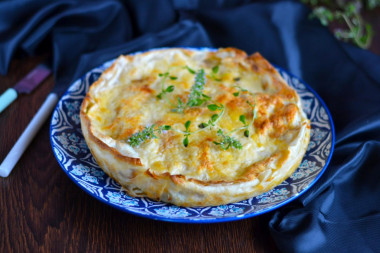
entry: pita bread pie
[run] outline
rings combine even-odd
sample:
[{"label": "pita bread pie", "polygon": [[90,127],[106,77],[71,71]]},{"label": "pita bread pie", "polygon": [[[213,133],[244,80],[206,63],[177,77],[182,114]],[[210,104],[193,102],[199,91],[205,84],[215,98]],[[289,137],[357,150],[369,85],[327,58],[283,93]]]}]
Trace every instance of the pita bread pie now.
[{"label": "pita bread pie", "polygon": [[214,51],[176,48],[155,50],[117,58],[111,67],[107,69],[91,87],[82,103],[80,115],[83,134],[91,152],[102,169],[125,188],[130,196],[143,196],[181,206],[210,206],[240,201],[258,195],[271,189],[289,177],[299,165],[306,151],[310,136],[310,123],[302,109],[300,99],[295,90],[289,87],[272,65],[258,53],[249,56],[243,51],[232,48],[224,48]]}]

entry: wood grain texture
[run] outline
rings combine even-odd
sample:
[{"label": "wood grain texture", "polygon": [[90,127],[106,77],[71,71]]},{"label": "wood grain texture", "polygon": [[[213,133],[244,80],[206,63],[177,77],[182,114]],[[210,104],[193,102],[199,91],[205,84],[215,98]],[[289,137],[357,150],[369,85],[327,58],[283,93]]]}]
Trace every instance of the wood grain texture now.
[{"label": "wood grain texture", "polygon": [[[89,196],[71,181],[59,166],[52,152],[49,137],[50,118],[43,126],[8,178],[0,178],[0,252],[4,253],[9,252],[259,252],[278,252],[268,230],[268,224],[271,214],[233,222],[213,224],[179,224],[151,220],[131,215],[108,206]],[[2,161],[38,109],[54,85],[53,77],[49,77],[31,95],[22,95],[0,115],[1,133],[0,160]],[[13,85],[43,60],[43,56],[33,58],[14,60],[7,76],[0,77],[0,92]]]}]

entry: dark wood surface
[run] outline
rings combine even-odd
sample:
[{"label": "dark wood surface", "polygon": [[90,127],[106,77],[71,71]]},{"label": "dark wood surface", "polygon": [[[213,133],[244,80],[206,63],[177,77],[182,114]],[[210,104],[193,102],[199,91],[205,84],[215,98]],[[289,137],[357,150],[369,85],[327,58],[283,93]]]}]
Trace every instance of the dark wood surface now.
[{"label": "dark wood surface", "polygon": [[[8,178],[0,178],[0,253],[13,252],[279,252],[269,232],[268,222],[273,213],[238,221],[214,224],[177,224],[150,220],[122,212],[102,203],[88,195],[72,182],[61,169],[52,152],[49,139],[49,119],[43,126]],[[51,76],[30,95],[22,95],[0,115],[0,161],[3,160],[55,84]],[[0,93],[11,87],[45,58],[41,56],[30,58],[13,60],[7,76],[0,76]],[[380,17],[371,15],[369,19],[375,23],[376,36],[370,50],[380,55]]]},{"label": "dark wood surface", "polygon": [[[43,126],[8,178],[0,178],[0,252],[155,252],[278,252],[268,230],[268,224],[271,214],[238,221],[215,224],[179,224],[151,220],[139,217],[120,211],[102,203],[87,194],[72,182],[61,169],[53,154],[49,139],[49,119]],[[30,95],[22,95],[12,104],[0,114],[0,124],[1,128],[0,137],[0,161],[2,161],[40,106],[54,85],[53,77],[50,77]],[[13,61],[8,74],[0,77],[0,93],[12,86],[42,60],[43,56],[25,59]]]}]

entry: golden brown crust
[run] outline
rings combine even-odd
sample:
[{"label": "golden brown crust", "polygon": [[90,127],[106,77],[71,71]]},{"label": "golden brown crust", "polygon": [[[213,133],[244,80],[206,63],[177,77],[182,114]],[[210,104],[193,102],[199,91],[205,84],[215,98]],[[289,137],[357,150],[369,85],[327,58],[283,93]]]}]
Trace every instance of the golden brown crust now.
[{"label": "golden brown crust", "polygon": [[109,146],[95,136],[91,130],[91,123],[88,117],[85,113],[85,111],[89,103],[89,97],[86,96],[82,104],[82,107],[80,113],[82,129],[84,127],[89,130],[87,138],[93,143],[98,146],[103,150],[107,150],[113,154],[114,154],[115,158],[131,164],[133,165],[142,166],[141,160],[138,158],[129,157],[121,154],[118,150]]},{"label": "golden brown crust", "polygon": [[[225,48],[208,54],[203,66],[210,68],[225,62],[221,55],[227,59],[226,65],[259,76],[268,76],[259,86],[262,91],[256,93],[255,99],[245,91],[241,91],[242,96],[233,95],[238,89],[234,86],[219,85],[219,91],[225,91],[216,95],[215,100],[226,105],[228,117],[234,117],[243,112],[248,117],[253,118],[253,112],[250,104],[257,104],[257,119],[252,123],[258,134],[251,137],[278,139],[279,145],[284,145],[282,139],[288,133],[289,129],[302,135],[298,137],[297,152],[292,149],[281,149],[246,166],[238,168],[235,176],[220,177],[220,161],[214,160],[215,149],[212,135],[206,136],[204,140],[193,140],[192,149],[197,148],[192,159],[198,164],[191,176],[180,170],[182,165],[176,165],[179,159],[173,159],[173,169],[180,172],[170,172],[162,162],[148,163],[149,156],[141,157],[143,151],[137,151],[119,140],[127,138],[137,131],[141,131],[143,126],[139,124],[141,116],[129,116],[131,126],[125,126],[123,119],[119,115],[122,110],[120,106],[115,108],[106,114],[113,119],[103,126],[103,130],[98,130],[101,119],[92,107],[97,105],[99,111],[106,110],[99,106],[103,98],[97,95],[105,89],[120,68],[123,62],[134,62],[137,56],[122,56],[112,64],[91,87],[89,92],[83,101],[80,114],[83,134],[94,157],[106,173],[124,186],[130,196],[146,196],[153,199],[165,201],[184,206],[199,206],[224,204],[241,200],[254,196],[268,190],[288,177],[298,166],[306,149],[309,140],[310,130],[310,125],[307,119],[303,119],[298,97],[295,91],[288,86],[269,62],[258,53],[249,56],[243,51],[233,48]],[[128,89],[129,93],[145,94],[147,101],[156,96],[157,92],[151,84],[157,82],[157,70],[154,75],[142,77],[137,68],[131,70],[129,75],[139,77],[131,80]],[[159,125],[179,123],[183,124],[188,119],[193,119],[201,117],[208,112],[207,108],[196,107],[185,109],[184,118],[172,113],[162,119],[154,120],[153,124]],[[168,134],[161,139],[152,141],[152,145],[161,141],[157,149],[168,157],[168,150],[175,150],[179,142],[183,141],[174,134]],[[231,75],[227,73],[219,78],[224,82],[231,82],[241,74]],[[136,104],[128,98],[120,100],[124,107],[132,107]],[[188,57],[192,57],[195,52],[191,50],[175,49]],[[300,125],[289,128],[290,122],[296,121],[300,116],[304,123]],[[149,51],[138,55],[138,60],[151,56],[153,52]],[[185,91],[177,96],[184,101],[188,98],[189,91]],[[221,126],[228,126],[233,118],[221,122]],[[101,131],[115,132],[114,136],[109,136]],[[164,55],[172,49],[158,50]],[[221,152],[221,156],[235,154],[231,153]],[[256,140],[257,149],[261,147],[260,141]],[[96,126],[92,124],[94,120],[98,122]],[[203,178],[195,175],[208,175]],[[180,63],[172,63],[180,67]],[[183,84],[177,82],[178,87]],[[218,175],[215,179],[212,175]]]}]

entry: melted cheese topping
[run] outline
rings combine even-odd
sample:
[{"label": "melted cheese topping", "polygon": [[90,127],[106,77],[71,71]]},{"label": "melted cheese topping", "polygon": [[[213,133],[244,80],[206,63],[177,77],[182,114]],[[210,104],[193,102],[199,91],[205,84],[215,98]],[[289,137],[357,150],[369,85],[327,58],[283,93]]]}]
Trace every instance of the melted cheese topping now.
[{"label": "melted cheese topping", "polygon": [[[258,178],[262,180],[276,176],[276,170],[285,165],[291,168],[299,159],[289,164],[289,159],[300,151],[304,152],[308,142],[309,122],[302,110],[299,98],[294,90],[287,85],[271,65],[258,54],[248,57],[244,52],[234,49],[223,49],[213,52],[178,49],[166,49],[153,51],[133,56],[121,56],[114,63],[91,88],[88,95],[90,101],[84,110],[91,123],[91,132],[104,143],[124,156],[140,159],[142,166],[152,175],[179,175],[187,180],[203,183],[234,182],[242,182]],[[212,100],[200,106],[186,108],[183,113],[172,111],[178,103],[178,97],[186,104],[196,76],[188,71],[187,66],[196,71],[204,69],[206,77],[203,93]],[[179,131],[168,130],[156,134],[158,138],[151,139],[136,147],[131,147],[127,141],[130,136],[152,125],[158,126],[167,125]],[[242,149],[232,148],[224,150],[213,142],[221,141],[216,131],[220,128],[242,144]],[[207,108],[207,104],[224,104],[225,112],[215,126],[200,130],[199,124],[208,121],[212,115],[221,111],[212,111]],[[184,134],[180,132],[185,130],[184,123],[191,120],[189,142],[187,148],[183,144]],[[162,84],[166,88],[174,85],[174,91],[166,94],[161,100],[156,97],[162,92]],[[250,134],[248,138],[244,134],[245,129],[235,130],[245,126],[239,119],[241,115],[245,116]],[[172,78],[166,78],[164,83],[162,74],[168,72]],[[212,71],[217,65],[219,70]]]}]

